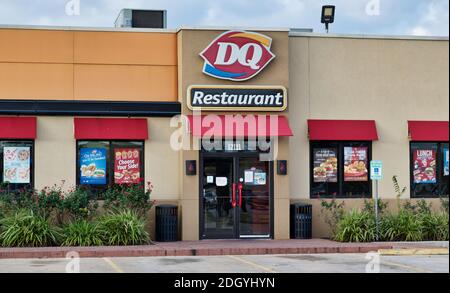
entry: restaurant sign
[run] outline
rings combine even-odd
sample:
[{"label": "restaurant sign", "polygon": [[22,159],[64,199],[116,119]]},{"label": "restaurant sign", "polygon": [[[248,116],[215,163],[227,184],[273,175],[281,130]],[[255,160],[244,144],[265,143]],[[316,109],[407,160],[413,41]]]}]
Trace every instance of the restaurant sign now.
[{"label": "restaurant sign", "polygon": [[192,86],[188,88],[188,107],[190,110],[215,111],[277,111],[281,112],[287,110],[287,89],[281,86]]}]

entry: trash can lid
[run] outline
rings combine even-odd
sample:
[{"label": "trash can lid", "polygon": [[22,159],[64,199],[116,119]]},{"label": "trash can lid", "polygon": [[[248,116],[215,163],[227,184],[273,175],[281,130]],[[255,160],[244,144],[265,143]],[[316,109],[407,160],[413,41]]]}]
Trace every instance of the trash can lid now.
[{"label": "trash can lid", "polygon": [[158,205],[157,208],[177,208],[177,205],[165,204],[160,204],[162,205]]}]

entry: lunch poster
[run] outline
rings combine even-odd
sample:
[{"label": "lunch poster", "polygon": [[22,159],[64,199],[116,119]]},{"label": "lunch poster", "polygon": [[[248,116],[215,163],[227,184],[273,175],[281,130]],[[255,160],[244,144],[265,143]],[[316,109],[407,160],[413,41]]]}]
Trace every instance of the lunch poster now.
[{"label": "lunch poster", "polygon": [[413,158],[414,162],[414,167],[413,171],[414,179],[414,183],[419,184],[433,184],[437,182],[436,173],[437,175],[436,168],[436,151],[431,149],[427,150],[423,149],[414,150]]},{"label": "lunch poster", "polygon": [[337,166],[337,149],[329,148],[321,148],[317,149],[314,149],[314,170],[313,174],[315,183],[324,182],[337,182],[337,178],[338,173]]},{"label": "lunch poster", "polygon": [[3,157],[4,161],[3,176],[3,181],[13,184],[30,184],[30,147],[5,147]]},{"label": "lunch poster", "polygon": [[344,181],[349,182],[364,182],[368,181],[368,147],[344,147]]},{"label": "lunch poster", "polygon": [[114,172],[115,184],[136,184],[140,182],[140,154],[139,149],[129,148],[122,148],[120,149],[115,149],[115,157]]},{"label": "lunch poster", "polygon": [[80,150],[80,163],[81,169],[80,184],[89,185],[106,185],[107,182],[106,177],[106,158],[107,150],[103,148],[84,148]]}]

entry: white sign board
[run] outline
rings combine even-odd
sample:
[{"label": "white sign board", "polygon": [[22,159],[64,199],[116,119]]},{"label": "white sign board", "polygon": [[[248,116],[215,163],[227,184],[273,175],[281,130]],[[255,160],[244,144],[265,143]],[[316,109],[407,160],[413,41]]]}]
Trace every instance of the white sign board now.
[{"label": "white sign board", "polygon": [[370,163],[371,169],[371,180],[382,180],[383,178],[383,165],[382,161],[371,161],[371,165]]}]

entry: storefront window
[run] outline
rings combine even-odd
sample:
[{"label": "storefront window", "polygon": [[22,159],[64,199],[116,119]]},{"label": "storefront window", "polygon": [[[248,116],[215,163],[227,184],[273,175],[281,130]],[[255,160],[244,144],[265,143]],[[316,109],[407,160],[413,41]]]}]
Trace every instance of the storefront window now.
[{"label": "storefront window", "polygon": [[449,143],[411,143],[411,183],[412,197],[433,197],[448,196],[449,164]]},{"label": "storefront window", "polygon": [[33,180],[34,176],[33,172],[34,160],[34,145],[33,141],[0,141],[0,183],[10,190],[19,190],[25,188],[33,188],[34,183]]},{"label": "storefront window", "polygon": [[371,189],[369,169],[369,163],[371,159],[371,142],[317,142],[311,142],[311,198],[321,197],[354,198],[366,198],[371,197]]},{"label": "storefront window", "polygon": [[105,190],[108,186],[128,184],[138,184],[142,183],[144,176],[144,142],[116,141],[78,141],[77,146],[77,185],[85,187],[98,194]]}]

